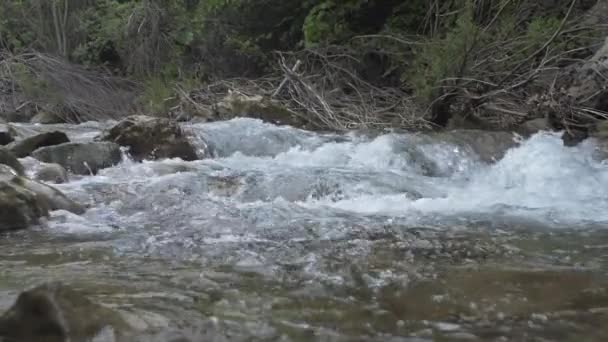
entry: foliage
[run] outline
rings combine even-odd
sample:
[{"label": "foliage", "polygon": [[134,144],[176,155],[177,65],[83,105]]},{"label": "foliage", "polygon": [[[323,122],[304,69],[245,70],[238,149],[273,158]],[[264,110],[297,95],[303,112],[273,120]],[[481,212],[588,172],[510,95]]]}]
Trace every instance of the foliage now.
[{"label": "foliage", "polygon": [[438,87],[443,80],[449,77],[456,77],[463,72],[466,67],[467,62],[471,62],[467,58],[472,49],[481,41],[486,38],[484,33],[480,29],[473,20],[472,6],[466,6],[456,21],[456,25],[448,31],[445,37],[429,41],[420,51],[415,57],[412,67],[408,76],[415,91],[418,96],[425,99],[430,99],[435,93],[436,87]]},{"label": "foliage", "polygon": [[[85,66],[89,70],[105,69],[115,74],[138,80],[144,90],[140,101],[149,112],[163,112],[173,105],[165,100],[172,97],[175,83],[202,84],[228,78],[258,78],[278,70],[277,51],[295,51],[305,49],[322,49],[331,45],[340,45],[356,53],[353,73],[378,87],[392,86],[413,94],[428,104],[447,90],[462,86],[465,79],[480,79],[475,86],[466,85],[467,89],[481,92],[490,84],[501,84],[508,78],[547,62],[545,56],[555,56],[552,64],[571,55],[569,51],[584,51],[581,47],[598,39],[575,33],[555,36],[572,0],[541,2],[530,0],[270,0],[8,0],[0,2],[0,42],[3,48],[14,54],[33,51],[59,56],[68,62]],[[48,87],[22,77],[19,83],[32,92],[49,92]],[[574,12],[578,15],[589,9],[595,1],[582,0],[575,3]]]}]

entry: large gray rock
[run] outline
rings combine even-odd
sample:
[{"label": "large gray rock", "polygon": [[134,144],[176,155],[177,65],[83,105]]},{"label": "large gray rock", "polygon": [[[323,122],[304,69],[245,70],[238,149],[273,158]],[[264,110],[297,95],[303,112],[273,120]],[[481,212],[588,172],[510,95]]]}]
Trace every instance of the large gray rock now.
[{"label": "large gray rock", "polygon": [[110,340],[114,341],[115,336],[130,330],[129,326],[120,314],[93,302],[82,292],[60,283],[47,283],[23,292],[18,296],[15,302],[0,318],[0,340],[27,342],[73,342],[96,341],[95,337],[105,328],[111,328],[114,332]]},{"label": "large gray rock", "polygon": [[51,186],[22,176],[14,178],[11,183],[22,187],[36,194],[37,198],[45,203],[46,206],[51,210],[65,210],[77,214],[81,214],[85,212],[85,208],[67,197],[63,193]]},{"label": "large gray rock", "polygon": [[109,142],[92,142],[88,143],[66,143],[58,145],[45,147],[38,149],[31,156],[45,163],[55,163],[60,165],[72,173],[83,175],[95,174],[101,169],[113,166],[119,163],[122,157],[119,145]]},{"label": "large gray rock", "polygon": [[68,182],[69,178],[67,170],[59,164],[51,163],[42,163],[38,169],[35,173],[34,178],[39,181],[55,183],[60,184]]},{"label": "large gray rock", "polygon": [[56,131],[51,132],[47,132],[35,135],[13,143],[9,146],[10,150],[19,158],[26,157],[39,148],[49,146],[65,143],[70,141],[66,134],[62,132]]},{"label": "large gray rock", "polygon": [[284,106],[268,98],[259,95],[255,96],[249,96],[235,92],[231,92],[224,98],[214,106],[216,118],[225,120],[244,116],[258,119],[278,125],[288,125],[296,127],[304,127],[309,123],[303,117],[291,111]]},{"label": "large gray rock", "polygon": [[16,174],[13,169],[5,165],[0,165],[0,231],[5,231],[23,229],[27,228],[38,223],[40,218],[48,215],[49,210],[66,210],[78,214],[83,214],[84,208],[68,198],[58,190],[52,187],[47,185]]},{"label": "large gray rock", "polygon": [[131,155],[134,159],[140,161],[146,159],[153,159],[180,158],[187,161],[197,160],[198,156],[195,148],[177,123],[168,119],[143,116],[132,116],[123,120],[110,129],[102,138],[102,140],[109,141],[128,147]]},{"label": "large gray rock", "polygon": [[48,215],[49,208],[43,200],[39,199],[35,193],[10,181],[0,180],[0,232],[23,229],[39,223],[40,218]]},{"label": "large gray rock", "polygon": [[515,134],[508,132],[494,131],[472,130],[461,129],[438,133],[434,136],[441,141],[468,148],[478,156],[483,162],[492,163],[501,159],[509,149],[518,146]]},{"label": "large gray rock", "polygon": [[22,165],[13,153],[8,150],[4,148],[0,147],[0,164],[6,165],[10,167],[15,170],[17,174],[22,175],[24,174],[24,168]]},{"label": "large gray rock", "polygon": [[43,112],[40,112],[33,117],[30,121],[31,123],[42,124],[57,124],[66,122],[62,119],[62,118],[55,114],[51,112],[45,112],[47,111]]},{"label": "large gray rock", "polygon": [[551,131],[552,129],[549,121],[547,118],[539,118],[526,121],[519,126],[516,131],[525,137],[529,137],[541,131]]}]

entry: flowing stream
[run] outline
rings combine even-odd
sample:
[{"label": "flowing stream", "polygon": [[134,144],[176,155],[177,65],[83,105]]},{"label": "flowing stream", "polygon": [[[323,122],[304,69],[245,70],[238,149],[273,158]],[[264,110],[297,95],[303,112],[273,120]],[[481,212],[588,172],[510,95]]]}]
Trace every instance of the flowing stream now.
[{"label": "flowing stream", "polygon": [[[0,240],[0,307],[7,308],[21,289],[57,279],[87,291],[93,299],[122,313],[141,330],[141,341],[209,341],[528,341],[608,341],[608,276],[608,165],[594,159],[595,145],[591,140],[576,147],[563,147],[558,134],[540,133],[522,142],[494,164],[484,163],[470,148],[421,135],[396,133],[323,134],[276,126],[248,118],[185,126],[200,148],[211,152],[214,157],[193,162],[170,160],[136,163],[125,157],[122,163],[92,176],[76,177],[56,187],[89,209],[82,217],[58,210],[43,227],[9,234]],[[72,140],[88,140],[105,126],[91,123],[77,126],[52,126],[68,132]]]}]

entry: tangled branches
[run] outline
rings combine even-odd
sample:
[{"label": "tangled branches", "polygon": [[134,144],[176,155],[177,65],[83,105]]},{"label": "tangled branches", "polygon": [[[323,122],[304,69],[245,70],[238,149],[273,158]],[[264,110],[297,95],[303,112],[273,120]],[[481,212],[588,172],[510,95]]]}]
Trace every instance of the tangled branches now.
[{"label": "tangled branches", "polygon": [[[397,88],[382,88],[363,79],[356,70],[361,69],[362,63],[355,52],[345,47],[329,47],[324,49],[306,50],[297,53],[281,54],[279,66],[286,78],[288,84],[276,94],[291,110],[309,113],[311,119],[318,122],[321,126],[337,130],[343,130],[363,128],[384,128],[388,127],[419,128],[427,127],[427,123],[409,95]],[[289,66],[299,62],[301,66],[296,71]]]},{"label": "tangled branches", "polygon": [[5,53],[0,56],[0,81],[3,87],[2,91],[5,98],[10,97],[14,110],[28,103],[33,104],[37,109],[53,113],[65,121],[77,121],[115,119],[125,115],[130,109],[135,97],[135,83],[109,76],[104,73],[91,71],[77,65],[72,64],[60,58],[35,52],[16,55]]},{"label": "tangled branches", "polygon": [[[578,121],[587,121],[590,117],[589,109],[568,93],[569,86],[562,75],[587,63],[582,58],[587,58],[601,41],[605,27],[581,19],[582,15],[575,11],[578,0],[570,0],[561,18],[540,18],[530,19],[528,11],[512,1],[496,2],[488,1],[484,3],[485,11],[495,14],[484,16],[492,19],[487,22],[479,22],[474,13],[461,13],[456,27],[445,39],[428,42],[431,52],[423,57],[440,52],[454,56],[455,65],[448,68],[441,66],[421,66],[432,71],[439,70],[432,94],[433,104],[430,108],[434,122],[444,125],[448,119],[455,115],[474,116],[493,127],[510,128],[532,117],[547,116],[547,110],[560,123],[557,128],[566,128]],[[593,117],[600,117],[601,108],[595,108]],[[505,15],[505,6],[511,6],[509,17]],[[526,26],[520,26],[517,22],[527,22]],[[574,101],[565,101],[569,97]]]},{"label": "tangled branches", "polygon": [[[237,93],[247,97],[262,95],[265,99],[282,108],[294,118],[310,127],[340,131],[354,129],[399,127],[409,129],[418,129],[430,127],[428,123],[410,95],[395,87],[380,87],[365,80],[358,71],[363,67],[357,52],[346,47],[333,46],[320,49],[309,49],[297,52],[285,53],[278,53],[278,62],[273,73],[269,76],[253,80],[235,79],[221,81],[190,93],[177,89],[180,95],[182,107],[186,104],[199,112],[204,112],[206,108],[212,108],[230,93]],[[213,115],[219,115],[216,110]]]}]

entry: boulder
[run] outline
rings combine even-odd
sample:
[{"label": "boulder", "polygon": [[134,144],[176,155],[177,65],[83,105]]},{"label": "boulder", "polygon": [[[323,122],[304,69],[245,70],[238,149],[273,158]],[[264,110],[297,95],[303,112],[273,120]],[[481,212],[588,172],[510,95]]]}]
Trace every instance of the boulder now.
[{"label": "boulder", "polygon": [[0,123],[0,145],[6,145],[14,141],[15,140],[12,131],[8,125]]},{"label": "boulder", "polygon": [[32,156],[42,162],[58,164],[74,174],[86,175],[95,174],[101,169],[113,166],[117,164],[121,161],[122,157],[119,145],[109,142],[90,142],[88,143],[68,143],[40,148],[33,153]]},{"label": "boulder", "polygon": [[247,117],[260,119],[264,121],[279,125],[288,125],[296,127],[305,127],[308,123],[307,121],[278,103],[270,99],[259,95],[255,96],[249,96],[235,92],[231,92],[221,101],[215,105],[215,109],[217,117],[224,120],[239,117]]},{"label": "boulder", "polygon": [[13,143],[9,146],[10,150],[19,158],[26,157],[39,148],[49,146],[65,143],[70,141],[65,133],[57,131],[53,131],[35,135]]},{"label": "boulder", "polygon": [[0,180],[0,232],[25,229],[33,225],[38,224],[41,217],[48,216],[49,209],[44,201],[39,198],[35,193],[10,181]]},{"label": "boulder", "polygon": [[[23,292],[17,297],[14,303],[0,318],[0,340],[31,342],[43,342],[92,341],[106,329],[113,331],[112,335],[119,334],[129,331],[130,327],[119,313],[93,302],[82,292],[60,283],[46,283]],[[115,336],[110,336],[109,340],[115,341]]]},{"label": "boulder", "polygon": [[82,214],[85,209],[67,197],[58,190],[48,185],[35,181],[23,176],[19,176],[13,169],[5,165],[0,165],[0,232],[5,231],[23,229],[27,228],[38,223],[40,218],[48,215],[49,210],[64,210],[72,212],[76,214]]},{"label": "boulder", "polygon": [[55,113],[49,112],[40,112],[30,119],[30,123],[41,124],[55,124],[64,123],[65,121],[57,115]]},{"label": "boulder", "polygon": [[482,162],[491,163],[501,160],[508,150],[518,145],[515,134],[509,132],[495,131],[471,130],[462,129],[438,133],[434,136],[442,141],[468,148],[478,156]]},{"label": "boulder", "polygon": [[547,118],[538,118],[536,119],[528,120],[519,125],[519,126],[515,131],[525,137],[529,137],[541,131],[551,131],[552,129],[550,122]]},{"label": "boulder", "polygon": [[85,208],[67,197],[63,193],[51,186],[22,176],[18,176],[13,179],[11,183],[22,187],[36,194],[37,198],[45,203],[45,206],[52,210],[65,210],[79,215],[85,212]]},{"label": "boulder", "polygon": [[24,173],[24,168],[17,158],[13,153],[6,149],[0,147],[0,164],[6,165],[10,167],[14,170],[15,170],[18,175],[23,175]]},{"label": "boulder", "polygon": [[180,158],[187,161],[197,160],[198,156],[195,148],[177,123],[168,119],[162,118],[155,118],[144,116],[132,116],[123,120],[110,129],[101,139],[119,144],[119,145],[128,147],[131,155],[134,159],[140,161],[146,159],[153,159]]},{"label": "boulder", "polygon": [[69,179],[67,170],[59,164],[53,163],[42,163],[38,170],[34,173],[34,179],[45,182],[49,182],[57,184],[67,183]]}]

